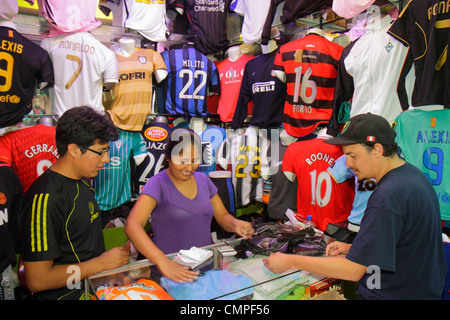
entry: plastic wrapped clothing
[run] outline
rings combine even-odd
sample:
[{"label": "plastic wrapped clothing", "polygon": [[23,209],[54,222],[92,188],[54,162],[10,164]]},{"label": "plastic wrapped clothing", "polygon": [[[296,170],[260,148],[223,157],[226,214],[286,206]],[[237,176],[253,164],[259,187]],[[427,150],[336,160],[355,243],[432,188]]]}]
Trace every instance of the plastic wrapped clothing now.
[{"label": "plastic wrapped clothing", "polygon": [[302,229],[285,224],[273,222],[269,222],[256,226],[254,235],[251,238],[242,240],[240,246],[245,251],[249,251],[255,254],[269,255],[276,252],[289,253],[295,253],[305,255],[320,255],[324,254],[326,245],[322,237],[316,237],[314,229],[310,227]]}]

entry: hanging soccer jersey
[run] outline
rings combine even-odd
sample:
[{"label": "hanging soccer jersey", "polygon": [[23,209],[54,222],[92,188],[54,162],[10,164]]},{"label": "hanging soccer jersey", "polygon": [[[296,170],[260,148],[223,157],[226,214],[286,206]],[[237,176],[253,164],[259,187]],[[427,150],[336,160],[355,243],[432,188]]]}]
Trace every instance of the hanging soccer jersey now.
[{"label": "hanging soccer jersey", "polygon": [[34,180],[55,163],[59,156],[56,146],[55,137],[55,127],[41,124],[9,132],[0,137],[0,161],[6,162],[14,168],[22,184],[24,192],[28,189]]},{"label": "hanging soccer jersey", "polygon": [[232,4],[230,5],[230,9],[244,17],[242,25],[242,29],[241,33],[243,41],[247,44],[251,44],[256,42],[261,39],[262,32],[270,6],[272,0],[262,0],[258,1],[250,0],[233,0]]},{"label": "hanging soccer jersey", "polygon": [[244,73],[234,114],[231,126],[235,129],[241,128],[248,113],[248,102],[253,101],[252,116],[250,120],[250,124],[260,128],[268,128],[278,127],[283,123],[283,117],[284,105],[286,97],[286,84],[276,77],[271,74],[276,53],[276,50],[267,54],[262,54],[247,62],[245,66]]},{"label": "hanging soccer jersey", "polygon": [[54,78],[53,67],[48,53],[33,42],[23,36],[14,29],[6,27],[0,27],[0,127],[4,127],[14,125],[21,121],[24,115],[28,114],[32,109],[32,101],[35,92],[36,82],[40,83],[47,82],[49,86],[53,86]]},{"label": "hanging soccer jersey", "polygon": [[406,6],[388,31],[392,35],[405,45],[410,47],[414,60],[414,64],[416,77],[414,89],[412,96],[412,105],[415,106],[438,104],[450,107],[450,81],[448,76],[450,73],[450,65],[447,59],[448,46],[450,41],[449,32],[449,27],[450,11],[447,4],[443,1],[433,0],[424,1],[420,0],[412,0]]},{"label": "hanging soccer jersey", "polygon": [[118,63],[114,53],[88,32],[79,32],[42,39],[41,45],[49,54],[53,64],[54,69],[59,70],[55,74],[55,86],[49,90],[50,100],[56,114],[59,116],[67,110],[73,107],[85,105],[90,106],[103,113],[104,109],[102,102],[103,83],[114,83],[118,81]]},{"label": "hanging soccer jersey", "polygon": [[182,9],[187,16],[190,23],[190,34],[195,35],[194,42],[199,51],[206,55],[219,52],[225,49],[229,43],[227,36],[227,20],[229,8],[231,0],[217,0],[213,1],[207,0],[176,0],[172,2],[173,7]]},{"label": "hanging soccer jersey", "polygon": [[164,168],[164,162],[165,150],[168,139],[173,129],[168,124],[160,122],[160,123],[155,122],[143,126],[141,133],[141,135],[145,142],[146,146],[147,154],[143,161],[138,165],[136,166],[135,175],[135,180],[137,183],[139,191],[143,188],[148,179],[157,174]]},{"label": "hanging soccer jersey", "polygon": [[128,57],[116,54],[119,71],[119,83],[112,88],[114,98],[109,112],[113,121],[118,128],[131,131],[141,131],[145,123],[147,116],[151,111],[153,91],[153,74],[159,69],[166,69],[164,61],[160,54],[156,51],[149,49],[144,49],[136,48],[134,52]]},{"label": "hanging soccer jersey", "polygon": [[[394,121],[398,114],[409,107],[411,94],[413,90],[414,80],[414,74],[411,57],[408,53],[408,48],[395,38],[387,33],[392,21],[391,17],[388,15],[382,19],[366,25],[364,34],[342,51],[336,84],[333,109],[332,119],[328,133],[335,137],[339,131],[339,125],[338,118],[342,111],[344,101],[351,101],[350,117],[367,112],[383,116],[390,124]],[[380,72],[380,65],[390,72]]]},{"label": "hanging soccer jersey", "polygon": [[[242,54],[237,60],[233,61],[226,59],[217,64],[220,77],[220,86],[221,90],[217,112],[220,116],[221,122],[231,122],[234,115],[245,68],[247,63],[255,57],[253,56]],[[249,100],[250,106],[249,105],[250,111],[253,107],[253,102]]]},{"label": "hanging soccer jersey", "polygon": [[90,31],[100,26],[101,22],[96,19],[97,2],[90,0],[37,0],[39,8],[39,15],[45,18],[51,28],[48,35],[53,36],[70,32],[85,32]]},{"label": "hanging soccer jersey", "polygon": [[354,198],[354,184],[349,180],[338,185],[331,177],[327,170],[343,153],[340,146],[329,145],[323,142],[326,139],[320,138],[315,139],[299,141],[289,145],[286,151],[283,159],[282,170],[290,173],[294,173],[298,181],[297,192],[297,209],[299,214],[306,220],[307,215],[312,215],[313,221],[320,230],[324,231],[329,223],[336,223],[346,221],[351,210]]},{"label": "hanging soccer jersey", "polygon": [[144,37],[152,41],[165,41],[167,32],[166,19],[166,0],[99,0],[99,8],[107,17],[112,11],[112,22],[113,26],[118,26],[132,29],[137,31]]},{"label": "hanging soccer jersey", "polygon": [[104,165],[104,167],[98,174],[94,181],[95,196],[99,206],[102,211],[113,209],[130,200],[131,198],[131,185],[130,162],[135,158],[142,155],[142,159],[146,153],[145,143],[139,132],[132,132],[119,129],[119,139],[115,141],[110,141],[109,146],[110,146],[109,155],[110,161]]},{"label": "hanging soccer jersey", "polygon": [[335,86],[339,61],[343,47],[330,41],[323,37],[315,34],[309,34],[302,38],[288,43],[281,46],[277,53],[274,64],[274,70],[286,75],[287,93],[284,111],[284,125],[288,134],[295,137],[305,136],[312,132],[320,124],[324,124],[328,123],[331,117]]},{"label": "hanging soccer jersey", "polygon": [[208,112],[207,105],[207,97],[208,91],[218,93],[220,89],[219,75],[215,64],[197,49],[190,47],[186,47],[181,49],[176,49],[165,51],[161,53],[169,73],[166,79],[166,86],[167,90],[165,107],[167,112],[174,114],[183,114],[201,117],[206,116]]},{"label": "hanging soccer jersey", "polygon": [[406,161],[412,164],[421,170],[427,177],[433,186],[438,197],[442,220],[450,220],[450,184],[447,178],[450,167],[450,133],[449,129],[450,113],[448,109],[429,111],[417,109],[405,111],[398,116],[395,124],[396,140]]},{"label": "hanging soccer jersey", "polygon": [[223,169],[227,170],[229,165],[231,166],[232,180],[236,195],[236,207],[242,207],[254,200],[262,202],[262,186],[261,167],[264,161],[268,161],[267,151],[270,143],[267,138],[258,134],[257,129],[253,127],[248,127],[244,133],[227,138],[220,147],[217,154],[217,162]]}]

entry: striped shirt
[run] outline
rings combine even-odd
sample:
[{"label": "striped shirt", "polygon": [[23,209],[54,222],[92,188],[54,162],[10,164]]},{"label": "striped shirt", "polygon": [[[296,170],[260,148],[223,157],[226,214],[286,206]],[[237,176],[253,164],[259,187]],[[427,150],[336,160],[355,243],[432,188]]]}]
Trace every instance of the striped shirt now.
[{"label": "striped shirt", "polygon": [[241,207],[247,205],[252,201],[262,201],[262,186],[261,167],[268,161],[267,152],[270,143],[268,139],[258,134],[255,128],[250,127],[246,129],[245,133],[227,138],[220,147],[217,153],[217,162],[222,168],[226,170],[231,166],[232,178],[232,182],[235,190],[236,198],[236,206]]},{"label": "striped shirt", "polygon": [[319,124],[327,124],[331,117],[338,64],[343,47],[326,39],[326,38],[314,34],[310,34],[302,38],[285,44],[279,48],[274,63],[274,70],[279,71],[286,75],[287,92],[284,110],[284,125],[288,134],[295,137],[301,137],[312,133]]},{"label": "striped shirt", "polygon": [[101,210],[104,211],[115,208],[131,199],[131,175],[130,160],[134,157],[141,155],[145,156],[146,152],[145,142],[142,138],[140,132],[132,132],[119,129],[120,135],[118,141],[110,141],[110,147],[109,156],[110,160],[99,173],[95,179],[93,184],[96,194],[95,196]]},{"label": "striped shirt", "polygon": [[216,65],[202,53],[194,48],[184,48],[165,51],[161,53],[168,71],[167,82],[167,90],[165,107],[167,112],[174,114],[183,114],[200,117],[206,116],[208,112],[207,105],[207,95],[208,91],[218,93],[220,86],[219,74]]}]

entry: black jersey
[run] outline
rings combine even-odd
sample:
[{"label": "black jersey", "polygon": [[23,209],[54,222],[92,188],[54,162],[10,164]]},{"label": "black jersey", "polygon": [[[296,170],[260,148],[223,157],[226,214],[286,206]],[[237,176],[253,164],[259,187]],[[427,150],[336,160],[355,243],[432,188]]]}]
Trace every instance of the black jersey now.
[{"label": "black jersey", "polygon": [[304,17],[310,14],[312,14],[324,9],[327,9],[332,7],[333,0],[271,0],[271,3],[263,29],[261,39],[261,44],[267,44],[270,38],[271,28],[275,16],[279,5],[284,1],[284,4],[280,18],[281,22],[284,24],[294,21],[298,18]]},{"label": "black jersey", "polygon": [[447,57],[448,46],[450,41],[450,11],[447,2],[436,0],[411,0],[404,9],[388,31],[392,35],[399,40],[406,46],[410,46],[414,60],[415,72],[416,79],[412,96],[412,105],[415,106],[438,104],[450,107],[450,78],[449,80],[450,66]]},{"label": "black jersey", "polygon": [[251,60],[245,65],[243,77],[236,107],[232,123],[232,128],[236,129],[241,128],[247,115],[248,110],[247,106],[250,101],[253,101],[252,117],[249,124],[257,127],[266,129],[278,127],[282,124],[284,113],[284,105],[286,97],[287,85],[277,77],[271,74],[273,67],[276,54],[276,49],[274,52],[259,55]]},{"label": "black jersey", "polygon": [[18,248],[19,243],[17,240],[18,231],[15,227],[17,222],[18,211],[17,211],[21,195],[22,195],[22,186],[18,177],[13,168],[5,163],[0,162],[0,244],[0,273],[2,273],[7,266],[13,263],[16,259],[16,248]]},{"label": "black jersey", "polygon": [[176,8],[181,8],[187,16],[190,24],[190,34],[195,35],[194,42],[198,50],[206,55],[216,53],[226,48],[229,43],[227,36],[227,18],[231,1],[232,0],[176,0],[171,4]]},{"label": "black jersey", "polygon": [[48,82],[52,86],[54,81],[53,67],[49,56],[47,52],[39,46],[23,36],[14,29],[6,27],[0,27],[0,127],[4,127],[16,124],[22,120],[23,116],[29,113],[32,109],[32,100],[34,95],[36,83]]},{"label": "black jersey", "polygon": [[[74,264],[89,260],[98,256],[105,251],[100,215],[100,210],[94,196],[94,191],[85,180],[73,180],[49,169],[39,176],[24,195],[20,215],[20,223],[24,239],[23,261],[38,261],[53,260],[56,265]],[[81,299],[83,292],[83,280],[79,288],[67,286],[60,289],[43,291],[33,295],[33,297],[44,299]]]}]

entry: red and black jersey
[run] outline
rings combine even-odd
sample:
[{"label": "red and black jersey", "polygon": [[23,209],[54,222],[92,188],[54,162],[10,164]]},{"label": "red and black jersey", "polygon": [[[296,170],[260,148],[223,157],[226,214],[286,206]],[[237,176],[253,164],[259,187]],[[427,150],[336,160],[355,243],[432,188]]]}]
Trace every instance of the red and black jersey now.
[{"label": "red and black jersey", "polygon": [[19,178],[23,186],[24,192],[28,189],[32,182],[55,162],[59,156],[57,152],[55,137],[55,127],[39,124],[34,126],[10,132],[0,137],[0,161],[4,161],[13,167]]},{"label": "red and black jersey", "polygon": [[450,107],[450,81],[449,77],[450,67],[447,58],[448,47],[450,40],[450,12],[447,2],[435,0],[411,0],[387,32],[399,40],[405,45],[410,47],[414,59],[415,75],[416,77],[414,89],[412,96],[412,106],[418,106],[436,104],[444,105],[446,108]]},{"label": "red and black jersey", "polygon": [[0,27],[0,127],[4,127],[14,125],[20,122],[24,115],[28,114],[32,109],[32,101],[35,91],[36,82],[40,83],[46,82],[53,86],[54,80],[54,76],[52,63],[47,52],[39,46],[23,36],[14,29],[6,27]]},{"label": "red and black jersey", "polygon": [[328,123],[331,117],[337,72],[339,61],[343,47],[330,41],[323,37],[315,34],[310,34],[302,38],[285,44],[279,48],[274,63],[274,70],[283,72],[286,76],[287,92],[284,110],[284,125],[288,134],[295,137],[300,137],[305,136],[313,132],[318,125]]}]

